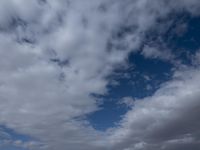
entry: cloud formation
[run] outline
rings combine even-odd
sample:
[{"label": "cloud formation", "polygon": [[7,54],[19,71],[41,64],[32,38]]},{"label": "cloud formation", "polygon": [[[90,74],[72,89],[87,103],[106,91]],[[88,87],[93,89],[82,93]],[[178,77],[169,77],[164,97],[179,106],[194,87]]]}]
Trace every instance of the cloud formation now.
[{"label": "cloud formation", "polygon": [[200,89],[199,84],[195,81],[199,81],[199,69],[189,69],[185,70],[177,71],[174,75],[174,79],[169,82],[165,83],[153,96],[144,98],[144,99],[136,101],[134,107],[126,114],[121,123],[121,127],[115,130],[111,137],[113,142],[116,147],[115,149],[145,149],[162,149],[167,150],[184,148],[185,146],[194,149],[199,149],[199,139],[200,135],[199,128],[200,123],[199,120],[199,107],[200,103],[199,98]]},{"label": "cloud formation", "polygon": [[[145,44],[146,33],[160,25],[158,20],[165,18],[172,13],[180,12],[184,10],[194,16],[199,16],[200,1],[196,0],[182,0],[173,1],[157,0],[153,1],[147,0],[58,0],[1,0],[0,5],[0,118],[0,124],[12,129],[16,132],[30,137],[30,141],[8,140],[7,144],[11,143],[16,146],[33,150],[65,150],[66,148],[70,150],[115,149],[123,150],[152,149],[175,150],[184,147],[195,150],[199,148],[199,133],[198,129],[199,123],[198,112],[200,87],[197,82],[200,74],[199,68],[175,71],[173,80],[165,84],[153,95],[135,103],[132,109],[122,119],[119,127],[113,128],[105,132],[96,131],[89,122],[84,119],[86,115],[98,110],[98,100],[92,94],[107,94],[107,86],[110,81],[107,77],[118,67],[128,65],[126,61],[129,53],[139,51],[143,47],[141,54],[147,57],[162,59],[173,62],[174,57],[172,52],[167,48],[163,54],[163,49]],[[8,134],[0,131],[0,139]],[[199,55],[195,55],[194,62],[198,62]],[[167,25],[162,26],[158,29],[162,32]]]}]

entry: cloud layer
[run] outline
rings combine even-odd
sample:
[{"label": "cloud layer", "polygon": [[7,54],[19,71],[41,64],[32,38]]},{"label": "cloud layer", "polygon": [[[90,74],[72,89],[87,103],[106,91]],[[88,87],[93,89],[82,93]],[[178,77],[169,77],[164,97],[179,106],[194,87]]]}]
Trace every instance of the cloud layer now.
[{"label": "cloud layer", "polygon": [[[147,0],[83,0],[37,0],[1,0],[0,5],[0,119],[0,124],[12,129],[16,132],[30,137],[29,141],[18,140],[12,141],[8,134],[0,130],[0,138],[5,139],[2,145],[9,144],[27,149],[62,150],[118,149],[123,150],[152,149],[175,150],[184,147],[195,150],[199,148],[199,106],[200,88],[198,84],[200,72],[199,68],[178,69],[174,74],[173,80],[165,84],[152,96],[131,104],[132,109],[122,119],[119,127],[115,127],[103,132],[95,130],[89,122],[84,119],[86,115],[98,110],[98,99],[93,94],[104,94],[108,92],[106,87],[110,81],[107,77],[112,73],[114,69],[128,65],[126,61],[129,53],[139,51],[141,47],[145,47],[140,52],[146,57],[162,59],[179,65],[172,51],[167,48],[163,50],[159,47],[150,45],[144,45],[146,33],[156,28],[162,32],[168,26],[159,24],[159,20],[167,18],[169,14],[185,11],[194,16],[199,16],[200,1],[196,0],[182,0],[173,1],[157,0],[153,1]],[[194,64],[198,64],[199,54],[195,54],[194,59]]]}]

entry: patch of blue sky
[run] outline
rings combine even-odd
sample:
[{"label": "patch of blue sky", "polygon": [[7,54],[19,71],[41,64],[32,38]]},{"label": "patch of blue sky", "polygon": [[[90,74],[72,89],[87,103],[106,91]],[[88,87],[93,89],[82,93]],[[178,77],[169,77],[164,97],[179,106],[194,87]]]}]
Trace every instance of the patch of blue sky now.
[{"label": "patch of blue sky", "polygon": [[[163,83],[169,80],[172,76],[174,67],[172,63],[158,59],[152,58],[146,58],[140,54],[141,52],[133,53],[129,56],[129,60],[130,67],[125,69],[119,69],[114,72],[109,78],[118,84],[112,84],[108,85],[108,94],[99,96],[103,101],[100,107],[103,108],[87,117],[93,127],[98,130],[105,130],[111,127],[116,126],[121,119],[124,114],[130,109],[119,105],[119,101],[124,97],[132,97],[134,101],[134,99],[139,99],[148,96],[152,95],[159,87]],[[191,65],[191,57],[200,47],[200,41],[199,37],[200,33],[200,18],[194,17],[189,16],[188,14],[183,12],[184,13],[174,15],[169,18],[172,22],[168,28],[164,33],[154,32],[150,32],[150,39],[147,38],[146,43],[150,42],[161,47],[162,49],[162,43],[160,43],[159,38],[161,38],[166,45],[172,52],[175,56],[176,59],[187,65]],[[165,25],[166,20],[163,22]]]},{"label": "patch of blue sky", "polygon": [[103,108],[98,111],[88,116],[88,119],[94,128],[100,130],[105,130],[109,128],[109,127],[113,127],[117,125],[117,124],[121,119],[124,114],[129,110],[129,108],[119,104],[119,101],[124,97],[132,97],[134,101],[134,99],[139,99],[150,95],[154,93],[159,86],[164,82],[170,79],[172,72],[173,64],[157,59],[147,59],[139,53],[134,53],[129,56],[129,61],[130,67],[126,69],[120,69],[116,70],[110,78],[118,83],[117,85],[113,84],[108,85],[108,94],[100,96],[99,97],[104,100],[100,107]]},{"label": "patch of blue sky", "polygon": [[[172,34],[178,33],[176,32],[170,32],[174,30],[171,30],[169,33],[167,33],[172,35],[172,37],[169,42],[169,46],[180,49],[183,48],[185,50],[189,50],[190,52],[194,52],[195,50],[199,48],[200,44],[199,33],[200,35],[200,18],[198,17],[192,17],[188,16],[186,17],[185,17],[182,23],[184,23],[186,25],[186,29],[183,34],[182,34],[178,36]],[[176,26],[180,26],[180,24],[176,24],[175,26],[175,28],[179,28]]]},{"label": "patch of blue sky", "polygon": [[18,133],[15,131],[9,128],[4,125],[0,125],[0,129],[4,132],[8,134],[10,138],[10,140],[14,141],[17,140],[21,140],[21,141],[25,142],[33,140],[30,136],[25,135]]},{"label": "patch of blue sky", "polygon": [[191,65],[191,56],[195,54],[198,49],[199,51],[200,45],[200,37],[199,39],[200,31],[200,17],[197,17],[189,15],[188,13],[182,12],[182,13],[174,15],[172,20],[168,19],[172,22],[166,32],[161,36],[164,42],[174,55],[175,55],[176,59],[182,60],[181,61],[182,63],[186,65]]},{"label": "patch of blue sky", "polygon": [[0,149],[5,150],[28,150],[21,147],[14,146],[10,145],[3,145],[5,146],[0,146]]}]

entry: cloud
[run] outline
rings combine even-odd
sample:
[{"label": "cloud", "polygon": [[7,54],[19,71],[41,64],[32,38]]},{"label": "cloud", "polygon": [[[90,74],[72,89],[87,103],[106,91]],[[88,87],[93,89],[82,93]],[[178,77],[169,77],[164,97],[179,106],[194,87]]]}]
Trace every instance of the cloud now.
[{"label": "cloud", "polygon": [[116,20],[112,18],[113,13],[105,15],[99,8],[100,4],[98,1],[93,2],[89,1],[82,2],[80,1],[49,1],[45,3],[29,2],[20,0],[18,1],[3,1],[1,6],[3,11],[1,19],[1,33],[0,37],[1,41],[1,57],[0,64],[1,70],[0,77],[0,98],[1,108],[0,123],[22,134],[27,135],[36,140],[35,142],[40,141],[42,146],[32,145],[32,149],[65,149],[66,145],[70,149],[91,149],[95,148],[96,142],[101,136],[91,126],[88,122],[81,119],[87,114],[97,110],[97,101],[91,96],[93,93],[102,94],[106,92],[106,85],[109,81],[106,78],[117,64],[123,63],[128,52],[123,52],[115,50],[109,52],[106,48],[106,44]]},{"label": "cloud", "polygon": [[[53,150],[57,149],[62,150],[67,148],[71,150],[110,149],[120,147],[117,149],[144,149],[148,146],[150,148],[160,148],[160,145],[166,146],[166,150],[170,147],[180,147],[178,144],[190,138],[188,145],[199,145],[195,140],[198,136],[197,132],[194,137],[194,129],[198,128],[192,125],[188,132],[192,135],[186,134],[185,127],[188,124],[183,125],[176,131],[178,122],[194,122],[196,126],[200,123],[194,119],[196,119],[194,108],[198,103],[197,100],[199,88],[195,81],[198,80],[199,70],[185,73],[186,77],[181,77],[181,81],[173,80],[159,90],[155,95],[135,104],[133,109],[127,113],[121,124],[122,128],[112,129],[115,131],[103,132],[95,131],[84,117],[88,114],[98,110],[98,102],[91,94],[104,94],[108,92],[106,86],[110,82],[107,78],[118,66],[127,64],[126,60],[130,52],[137,51],[144,40],[144,36],[147,31],[155,26],[157,19],[167,16],[171,11],[184,9],[195,15],[199,14],[199,4],[198,0],[169,2],[163,1],[136,0],[132,1],[128,0],[123,1],[101,0],[59,0],[34,1],[18,0],[2,0],[0,4],[0,112],[0,123],[22,134],[30,136],[32,140],[28,142],[24,143],[18,140],[14,141],[14,145],[21,145],[26,148],[35,150],[44,149]],[[170,129],[174,129],[180,137],[175,137],[164,132]],[[150,53],[148,49],[148,56],[161,56],[161,52],[155,51]],[[192,120],[183,120],[185,115]],[[185,82],[187,82],[186,87],[182,87]],[[143,128],[147,129],[145,134]],[[185,99],[190,99],[190,103]],[[185,133],[178,133],[182,131]]]},{"label": "cloud", "polygon": [[122,98],[122,99],[119,103],[119,104],[124,105],[128,107],[133,107],[134,106],[134,102],[135,100],[131,97],[126,97]]},{"label": "cloud", "polygon": [[171,54],[169,50],[167,50],[160,48],[161,49],[163,50],[159,50],[159,48],[152,47],[150,46],[144,46],[143,51],[142,49],[142,54],[147,58],[154,58],[154,59],[158,58],[163,60],[167,60],[170,61],[174,59],[172,54]]},{"label": "cloud", "polygon": [[123,119],[120,128],[115,130],[111,136],[111,140],[116,149],[123,149],[127,148],[132,149],[137,149],[138,145],[142,145],[140,149],[165,149],[163,150],[179,149],[184,146],[190,147],[194,149],[198,149],[200,145],[199,140],[199,124],[200,126],[199,117],[199,108],[198,110],[200,104],[199,99],[200,95],[199,94],[200,88],[198,83],[200,71],[199,69],[189,69],[182,71],[177,71],[174,76],[174,79],[164,84],[153,96],[144,98],[144,99],[136,101],[134,106],[131,111],[129,111]]}]

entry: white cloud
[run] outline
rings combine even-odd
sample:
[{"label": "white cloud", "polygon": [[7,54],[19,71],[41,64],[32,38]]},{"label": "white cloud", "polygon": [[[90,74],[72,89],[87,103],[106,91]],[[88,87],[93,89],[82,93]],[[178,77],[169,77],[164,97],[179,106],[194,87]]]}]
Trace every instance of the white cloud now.
[{"label": "white cloud", "polygon": [[146,143],[142,149],[161,149],[163,145],[165,146],[164,150],[173,149],[171,146],[170,141],[178,142],[174,146],[182,143],[189,144],[193,143],[195,149],[199,149],[199,126],[200,124],[198,115],[200,110],[198,108],[200,105],[199,99],[200,87],[197,81],[199,80],[200,70],[198,69],[189,69],[186,71],[177,71],[174,76],[173,80],[164,84],[153,96],[144,98],[144,99],[136,101],[134,106],[131,111],[128,112],[122,121],[122,127],[114,131],[110,138],[115,148],[120,147],[117,149],[133,148],[137,146],[140,142]]}]

